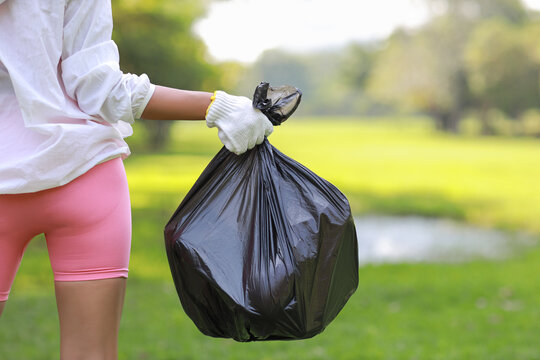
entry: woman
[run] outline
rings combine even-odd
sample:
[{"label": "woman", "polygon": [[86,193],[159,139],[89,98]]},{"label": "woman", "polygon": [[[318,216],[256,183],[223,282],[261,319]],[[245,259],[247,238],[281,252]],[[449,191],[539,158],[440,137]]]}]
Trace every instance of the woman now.
[{"label": "woman", "polygon": [[110,0],[0,0],[0,316],[4,308],[14,278],[26,245],[37,234],[44,233],[54,274],[60,325],[62,359],[115,359],[117,355],[117,339],[128,270],[131,230],[129,195],[122,160],[129,155],[129,149],[123,138],[132,134],[130,124],[137,118],[169,120],[176,119],[206,120],[208,127],[217,127],[219,138],[230,151],[239,154],[260,143],[272,132],[272,125],[260,111],[253,109],[249,99],[229,95],[220,91],[214,93],[185,91],[152,85],[146,75],[123,74],[119,69],[117,47],[111,39],[112,23]]}]

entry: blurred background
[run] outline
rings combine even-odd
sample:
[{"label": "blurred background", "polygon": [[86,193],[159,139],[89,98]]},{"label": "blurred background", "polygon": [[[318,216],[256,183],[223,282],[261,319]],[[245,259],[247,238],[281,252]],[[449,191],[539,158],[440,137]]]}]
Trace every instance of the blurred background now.
[{"label": "blurred background", "polygon": [[[348,197],[356,221],[360,247],[360,285],[342,312],[323,333],[310,340],[245,344],[202,336],[183,312],[172,282],[163,245],[163,227],[211,158],[222,148],[215,131],[201,122],[136,122],[134,136],[128,139],[133,154],[125,161],[133,205],[133,240],[130,276],[120,337],[120,359],[539,359],[538,338],[540,331],[540,186],[540,0],[381,0],[377,1],[323,0],[113,0],[114,39],[119,46],[123,71],[148,74],[154,83],[186,89],[212,91],[219,89],[250,97],[259,81],[298,86],[304,95],[296,114],[271,134],[271,144],[337,186]],[[35,239],[25,256],[0,326],[1,359],[50,359],[58,357],[58,332],[52,276],[43,239]]]},{"label": "blurred background", "polygon": [[[149,1],[142,5],[137,1],[119,1],[115,2],[115,38],[121,50],[123,68],[134,73],[147,72],[156,83],[193,89],[219,89],[251,96],[255,84],[263,80],[278,84],[294,84],[306,94],[297,115],[312,116],[394,116],[398,114],[428,115],[439,130],[467,134],[535,136],[540,135],[539,106],[540,25],[535,7],[540,9],[540,1],[494,0],[437,0],[379,1],[374,4],[339,0],[330,3],[320,0],[287,1],[281,0],[270,3],[254,0],[204,1],[193,2]],[[166,144],[165,137],[156,144]]]}]

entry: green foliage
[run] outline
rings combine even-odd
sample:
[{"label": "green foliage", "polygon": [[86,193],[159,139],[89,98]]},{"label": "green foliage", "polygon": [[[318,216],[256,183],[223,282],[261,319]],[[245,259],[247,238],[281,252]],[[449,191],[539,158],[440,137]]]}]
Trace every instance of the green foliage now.
[{"label": "green foliage", "polygon": [[[298,110],[299,115],[378,115],[398,112],[426,114],[434,118],[439,129],[457,131],[464,128],[458,122],[471,110],[477,114],[484,134],[508,132],[505,125],[494,116],[500,109],[508,119],[515,121],[523,111],[537,107],[540,90],[540,46],[537,40],[540,36],[540,24],[533,14],[527,12],[519,0],[425,0],[432,8],[432,19],[422,27],[415,29],[399,29],[386,40],[378,43],[355,43],[343,48],[306,54],[295,54],[279,50],[266,51],[251,67],[235,63],[211,64],[207,62],[205,45],[192,32],[193,21],[204,14],[209,1],[139,0],[113,0],[115,21],[114,37],[120,48],[123,70],[131,72],[148,73],[153,81],[160,84],[189,89],[213,90],[218,88],[250,97],[259,81],[267,81],[273,84],[291,84],[301,89],[304,94],[302,106]],[[166,145],[170,122],[147,122],[147,150]]]},{"label": "green foliage", "polygon": [[115,25],[113,38],[118,45],[121,56],[121,66],[124,71],[136,73],[147,73],[154,82],[160,85],[199,90],[214,77],[214,68],[206,62],[206,49],[204,43],[192,33],[193,22],[205,13],[202,1],[156,0],[152,1],[134,0],[113,0],[113,16]]},{"label": "green foliage", "polygon": [[521,135],[527,136],[531,136],[540,137],[540,110],[536,109],[529,109],[523,113],[520,119],[519,126],[518,128]]},{"label": "green foliage", "polygon": [[352,43],[345,50],[345,54],[340,64],[343,80],[354,86],[361,88],[365,87],[370,76],[375,60],[375,52],[377,47]]},{"label": "green foliage", "polygon": [[368,91],[376,98],[388,103],[394,104],[403,110],[408,111],[420,110],[428,113],[436,117],[450,116],[458,104],[459,97],[458,84],[455,80],[459,71],[459,57],[454,56],[460,52],[455,49],[454,43],[447,37],[450,43],[446,44],[440,34],[455,32],[447,27],[455,27],[453,21],[444,23],[435,23],[433,28],[426,29],[419,34],[409,33],[404,31],[396,32],[388,41],[387,47],[380,53],[373,69],[372,76],[369,80]]},{"label": "green foliage", "polygon": [[479,119],[483,134],[502,134],[519,133],[517,119],[524,110],[538,107],[540,92],[540,47],[537,42],[540,37],[540,24],[533,14],[528,13],[519,0],[425,0],[432,8],[432,19],[417,29],[398,29],[384,42],[369,44],[352,44],[342,49],[301,55],[278,51],[268,51],[245,73],[239,87],[244,95],[251,95],[253,84],[263,80],[296,85],[306,93],[299,113],[303,115],[354,115],[407,113],[428,115],[435,119],[437,128],[456,132],[464,128],[458,124],[472,110]]},{"label": "green foliage", "polygon": [[523,110],[536,106],[540,95],[539,83],[540,69],[526,41],[527,27],[519,27],[513,26],[499,20],[482,22],[475,30],[468,42],[465,54],[465,65],[467,69],[470,87],[480,105],[484,110],[495,107],[516,118]]},{"label": "green foliage", "polygon": [[387,46],[380,54],[374,65],[373,74],[368,83],[368,89],[374,97],[409,111],[419,111],[429,114],[435,118],[441,129],[458,131],[458,123],[468,108],[481,109],[480,114],[484,133],[492,133],[488,111],[495,107],[515,119],[521,111],[537,105],[539,93],[537,53],[530,49],[538,49],[538,45],[531,46],[534,36],[528,35],[527,13],[519,0],[427,0],[435,16],[428,24],[414,31],[397,31],[387,42]]},{"label": "green foliage", "polygon": [[[219,83],[219,79],[216,67],[208,63],[206,59],[206,48],[202,40],[196,37],[192,30],[193,22],[204,13],[206,3],[202,1],[174,0],[112,0],[113,7],[114,29],[113,38],[118,45],[121,56],[121,67],[123,71],[139,74],[144,73],[148,74],[153,83],[161,85],[184,89],[201,90],[214,90]],[[150,149],[156,150],[164,147],[168,140],[170,122],[162,121],[150,121],[145,123],[149,135],[148,140]]]},{"label": "green foliage", "polygon": [[273,85],[292,85],[302,90],[304,95],[301,106],[298,110],[300,114],[306,109],[312,113],[315,108],[320,109],[318,102],[322,101],[327,104],[325,100],[325,95],[328,85],[336,78],[337,66],[337,58],[334,53],[323,53],[304,55],[296,54],[292,54],[279,50],[271,50],[263,53],[254,65],[249,68],[248,72],[244,74],[243,78],[239,85],[238,92],[246,96],[251,97],[256,85],[263,80]]},{"label": "green foliage", "polygon": [[469,19],[476,20],[481,19],[502,18],[513,23],[519,23],[526,20],[527,14],[522,2],[519,0],[424,0],[431,8],[434,14],[445,14],[455,19]]},{"label": "green foliage", "polygon": [[[331,50],[305,54],[294,54],[279,50],[270,50],[263,53],[255,63],[246,70],[238,84],[236,92],[248,96],[252,95],[255,85],[262,81],[267,81],[274,85],[281,85],[286,84],[295,86],[302,90],[303,94],[302,104],[297,111],[301,115],[325,115],[346,114],[350,115],[359,113],[370,114],[380,112],[379,103],[372,101],[362,88],[369,74],[373,55],[370,45],[351,44],[345,51],[337,51]],[[356,56],[363,53],[361,60]]]},{"label": "green foliage", "polygon": [[458,122],[467,104],[468,90],[462,56],[464,49],[472,24],[470,19],[457,16],[449,10],[447,13],[437,17],[429,23],[416,31],[409,31],[401,30],[396,32],[388,39],[386,48],[379,54],[373,70],[373,75],[369,81],[368,90],[373,96],[407,111],[420,111],[428,114],[435,118],[439,127],[445,130],[456,131]]}]

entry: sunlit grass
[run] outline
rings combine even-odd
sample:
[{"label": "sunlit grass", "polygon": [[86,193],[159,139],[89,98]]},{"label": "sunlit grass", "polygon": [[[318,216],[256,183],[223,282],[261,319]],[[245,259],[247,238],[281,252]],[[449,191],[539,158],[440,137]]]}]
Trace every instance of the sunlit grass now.
[{"label": "sunlit grass", "polygon": [[[130,185],[133,208],[133,238],[130,276],[120,337],[120,359],[269,360],[296,359],[366,360],[379,359],[540,359],[536,341],[540,330],[540,295],[535,274],[540,271],[540,248],[534,248],[502,262],[477,261],[461,264],[415,264],[366,266],[361,268],[359,289],[335,321],[321,334],[310,340],[245,344],[202,336],[182,310],[171,279],[163,244],[163,228],[181,200],[220,146],[215,129],[207,129],[203,122],[177,124],[173,130],[173,142],[167,152],[155,154],[134,153],[125,163]],[[438,133],[423,119],[363,121],[348,119],[293,119],[276,129],[270,140],[277,148],[333,183],[347,195],[355,213],[414,214],[451,217],[481,225],[526,230],[540,234],[540,186],[540,141],[532,139],[486,138],[467,138]],[[43,239],[36,239],[27,251],[0,324],[0,359],[58,359],[58,329],[51,274]]]},{"label": "sunlit grass", "polygon": [[[540,233],[540,222],[535,220],[540,210],[540,142],[534,139],[462,137],[435,132],[430,123],[420,119],[405,121],[362,121],[351,119],[293,119],[276,128],[269,141],[278,149],[333,183],[350,198],[352,208],[355,213],[374,212],[452,217],[480,225],[529,230]],[[154,193],[179,198],[184,195],[213,155],[220,147],[214,129],[209,130],[201,123],[179,123],[174,129],[172,154],[134,156],[127,162],[134,207],[143,207],[151,204]]]}]

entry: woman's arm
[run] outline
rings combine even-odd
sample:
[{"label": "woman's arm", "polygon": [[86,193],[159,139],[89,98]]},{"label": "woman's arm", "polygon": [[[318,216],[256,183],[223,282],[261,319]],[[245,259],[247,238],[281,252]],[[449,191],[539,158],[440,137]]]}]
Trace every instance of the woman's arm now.
[{"label": "woman's arm", "polygon": [[205,120],[206,111],[211,102],[212,93],[195,91],[182,90],[166,87],[156,85],[155,90],[145,109],[142,114],[142,119],[153,120]]},{"label": "woman's arm", "polygon": [[260,110],[253,108],[251,100],[245,97],[230,95],[222,91],[216,91],[214,97],[212,93],[182,90],[160,86],[156,86],[154,91],[143,112],[141,118],[155,120],[206,120],[207,127],[218,127],[218,137],[228,150],[237,154],[241,154],[254,146],[263,142],[265,137],[269,136],[273,130],[272,124]]},{"label": "woman's arm", "polygon": [[138,118],[161,120],[206,120],[207,127],[217,127],[220,140],[232,152],[239,154],[262,142],[272,131],[272,124],[260,110],[253,108],[251,100],[245,97],[230,95],[222,91],[216,91],[216,95],[207,116],[206,112],[212,100],[212,94],[205,92],[189,91],[159,86],[153,86],[146,75],[123,74],[119,67],[119,58],[117,46],[111,39],[112,29],[111,6],[110,0],[89,1],[81,0],[69,0],[65,9],[62,57],[62,78],[67,94],[76,101],[82,111],[95,118],[114,124],[120,121],[132,123]]}]

